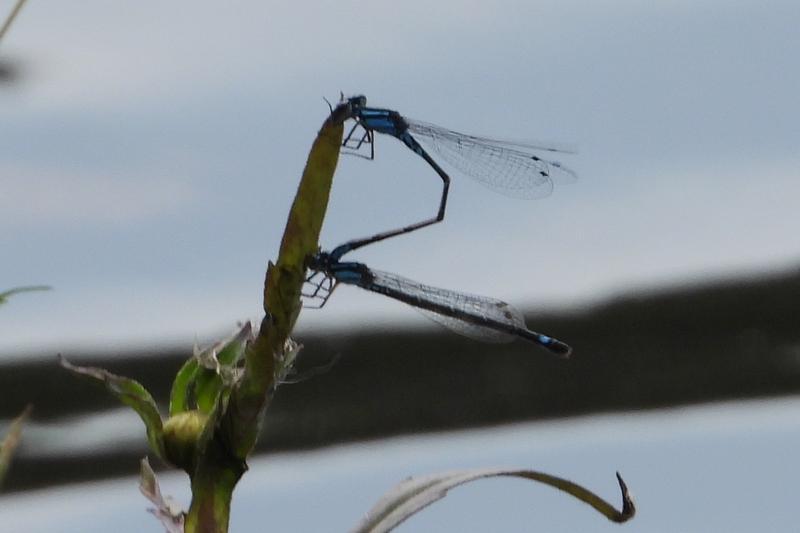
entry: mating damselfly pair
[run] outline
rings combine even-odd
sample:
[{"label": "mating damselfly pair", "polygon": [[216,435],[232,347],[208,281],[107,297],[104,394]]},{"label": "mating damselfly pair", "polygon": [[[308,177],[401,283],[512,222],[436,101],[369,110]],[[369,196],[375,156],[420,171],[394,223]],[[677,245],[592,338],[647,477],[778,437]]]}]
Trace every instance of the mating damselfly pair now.
[{"label": "mating damselfly pair", "polygon": [[[423,228],[444,220],[450,181],[450,177],[419,143],[418,138],[452,166],[489,187],[507,195],[523,197],[541,197],[551,193],[554,179],[573,180],[576,174],[558,161],[544,157],[539,153],[573,153],[569,150],[543,144],[531,144],[492,139],[459,133],[439,126],[409,119],[392,110],[367,107],[365,95],[341,99],[334,112],[355,121],[342,143],[343,151],[374,160],[375,132],[395,137],[430,165],[442,180],[442,192],[437,213],[434,217],[368,237],[349,241],[328,252],[321,252],[311,258],[308,265],[312,272],[307,281],[313,286],[304,296],[320,299],[320,307],[325,304],[338,283],[355,285],[409,304],[434,320],[461,334],[489,342],[503,342],[521,338],[535,343],[562,357],[568,357],[572,349],[565,343],[528,329],[521,313],[508,304],[499,300],[428,286],[394,274],[373,270],[362,263],[340,261],[343,255],[366,245]],[[369,156],[361,153],[364,147],[369,148]]]}]

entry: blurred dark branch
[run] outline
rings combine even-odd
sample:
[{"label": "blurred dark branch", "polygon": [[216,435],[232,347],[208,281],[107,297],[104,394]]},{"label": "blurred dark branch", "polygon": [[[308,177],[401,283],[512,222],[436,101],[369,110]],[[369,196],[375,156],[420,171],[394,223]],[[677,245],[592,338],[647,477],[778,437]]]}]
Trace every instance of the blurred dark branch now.
[{"label": "blurred dark branch", "polygon": [[18,14],[21,10],[26,0],[18,0],[16,4],[6,19],[3,25],[0,29],[0,43],[2,42],[3,38],[8,31]]}]

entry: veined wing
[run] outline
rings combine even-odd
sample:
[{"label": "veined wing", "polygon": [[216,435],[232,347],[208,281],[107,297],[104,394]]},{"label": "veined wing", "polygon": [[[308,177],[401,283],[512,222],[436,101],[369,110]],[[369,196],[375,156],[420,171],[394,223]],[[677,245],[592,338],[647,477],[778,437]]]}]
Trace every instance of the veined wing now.
[{"label": "veined wing", "polygon": [[392,273],[371,270],[373,277],[371,286],[366,288],[399,299],[412,306],[427,317],[455,332],[468,337],[487,342],[509,342],[522,335],[512,333],[516,329],[527,331],[527,327],[521,313],[505,302],[492,298],[453,291],[423,284]]},{"label": "veined wing", "polygon": [[431,124],[407,119],[411,133],[438,154],[453,167],[477,180],[488,187],[508,196],[530,198],[547,196],[552,191],[554,179],[561,181],[574,181],[577,177],[576,173],[558,161],[535,153],[570,153],[565,150],[550,146],[499,140],[467,135]]},{"label": "veined wing", "polygon": [[569,155],[574,155],[579,152],[574,145],[549,141],[542,141],[538,140],[534,141],[526,140],[504,139],[489,137],[472,135],[448,129],[438,125],[414,119],[410,119],[403,117],[409,125],[412,132],[416,129],[421,130],[434,130],[441,133],[471,140],[477,142],[509,147],[520,149],[524,151],[545,152]]}]

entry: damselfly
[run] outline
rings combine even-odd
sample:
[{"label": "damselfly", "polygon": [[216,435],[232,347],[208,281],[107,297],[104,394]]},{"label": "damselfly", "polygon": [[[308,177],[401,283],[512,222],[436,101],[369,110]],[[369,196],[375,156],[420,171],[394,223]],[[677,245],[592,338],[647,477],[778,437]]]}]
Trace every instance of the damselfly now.
[{"label": "damselfly", "polygon": [[390,273],[370,269],[363,263],[338,261],[342,254],[342,245],[332,252],[321,252],[311,258],[308,265],[312,272],[305,280],[314,288],[302,295],[308,298],[315,298],[321,301],[318,307],[323,307],[339,283],[359,286],[364,289],[390,297],[412,306],[431,319],[460,334],[487,342],[509,342],[517,338],[528,340],[561,357],[568,358],[572,350],[568,345],[556,339],[528,329],[521,313],[508,303],[492,298],[467,294],[430,286]]},{"label": "damselfly", "polygon": [[[443,184],[439,207],[436,216],[401,228],[384,232],[348,243],[350,250],[394,236],[410,232],[441,221],[444,217],[449,189],[450,177],[422,147],[417,138],[455,168],[493,189],[510,196],[521,197],[540,197],[548,195],[552,191],[554,177],[572,181],[577,175],[558,161],[542,157],[539,153],[575,153],[568,149],[542,144],[531,144],[487,138],[464,134],[431,124],[407,118],[392,110],[367,107],[365,96],[360,95],[341,100],[349,109],[349,116],[356,121],[342,142],[346,153],[351,153],[374,160],[374,132],[394,136],[427,162],[438,174]],[[364,155],[359,152],[365,146],[369,146],[369,155]]]}]

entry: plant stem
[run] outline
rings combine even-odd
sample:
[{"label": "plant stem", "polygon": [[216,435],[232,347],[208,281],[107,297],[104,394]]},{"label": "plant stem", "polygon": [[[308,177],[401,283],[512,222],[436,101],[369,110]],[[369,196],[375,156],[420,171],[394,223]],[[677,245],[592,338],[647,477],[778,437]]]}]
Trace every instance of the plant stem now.
[{"label": "plant stem", "polygon": [[261,420],[277,385],[274,381],[276,366],[275,357],[280,357],[300,310],[300,294],[306,271],[305,259],[318,251],[318,240],[327,206],[331,184],[338,159],[343,130],[342,118],[332,115],[323,125],[312,147],[286,226],[277,262],[268,267],[264,291],[264,307],[268,314],[262,323],[257,337],[247,350],[245,372],[242,381],[235,391],[227,415],[230,420],[232,451],[237,457],[246,458],[255,444]]},{"label": "plant stem", "polygon": [[255,445],[263,416],[276,387],[276,358],[284,357],[284,349],[300,309],[300,294],[306,271],[306,257],[318,251],[318,239],[327,206],[332,179],[338,160],[343,130],[343,121],[347,118],[338,107],[325,122],[312,147],[286,226],[277,262],[268,267],[264,292],[264,304],[267,315],[262,322],[258,335],[248,348],[244,375],[231,397],[226,410],[205,450],[198,458],[192,474],[192,502],[185,521],[185,533],[227,533],[232,493],[246,466],[245,461]]},{"label": "plant stem", "polygon": [[212,460],[202,462],[193,477],[191,487],[193,496],[191,505],[185,520],[185,533],[227,533],[230,513],[230,505],[233,491],[241,475],[223,463],[218,465]]}]

